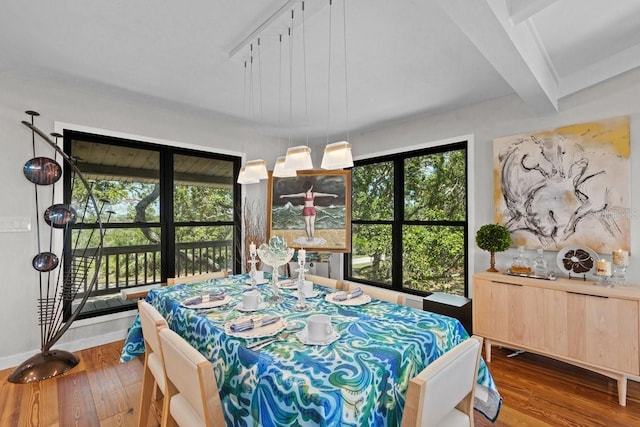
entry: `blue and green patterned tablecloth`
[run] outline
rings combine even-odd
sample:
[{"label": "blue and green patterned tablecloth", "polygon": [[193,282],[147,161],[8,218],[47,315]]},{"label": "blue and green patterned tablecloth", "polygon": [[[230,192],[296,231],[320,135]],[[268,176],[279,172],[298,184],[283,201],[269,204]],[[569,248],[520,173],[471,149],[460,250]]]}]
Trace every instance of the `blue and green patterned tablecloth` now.
[{"label": "blue and green patterned tablecloth", "polygon": [[[468,333],[456,319],[429,312],[376,300],[362,306],[341,306],[325,301],[324,294],[334,290],[315,285],[321,295],[307,300],[310,310],[302,312],[294,310],[297,300],[293,291],[283,291],[284,299],[280,302],[270,302],[260,313],[281,315],[289,323],[301,323],[311,314],[320,313],[329,314],[340,339],[326,346],[313,346],[302,344],[293,333],[286,340],[275,342],[257,351],[245,348],[252,341],[225,335],[223,322],[245,315],[234,306],[242,300],[242,292],[247,290],[246,274],[203,282],[152,289],[146,298],[168,321],[169,327],[184,337],[213,363],[228,426],[400,426],[408,381],[443,353],[468,337]],[[497,418],[501,403],[501,398],[485,363],[481,361],[474,407],[492,421]],[[223,290],[234,298],[234,303],[222,309],[202,314],[195,310],[182,307],[179,302],[188,297],[218,289]],[[128,334],[120,360],[128,361],[144,353],[144,345],[139,321],[137,317]],[[271,294],[270,286],[262,284],[259,288],[267,300]]]}]

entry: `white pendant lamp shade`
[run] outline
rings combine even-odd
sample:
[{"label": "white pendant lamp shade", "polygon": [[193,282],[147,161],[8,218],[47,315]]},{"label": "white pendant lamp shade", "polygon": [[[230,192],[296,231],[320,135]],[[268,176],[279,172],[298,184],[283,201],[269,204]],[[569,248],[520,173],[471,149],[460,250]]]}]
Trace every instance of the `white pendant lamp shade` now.
[{"label": "white pendant lamp shade", "polygon": [[326,145],[321,165],[321,168],[326,170],[349,168],[354,166],[351,151],[351,145],[346,141],[341,141]]},{"label": "white pendant lamp shade", "polygon": [[240,184],[254,184],[259,182],[259,179],[248,177],[246,171],[246,167],[243,166],[240,171],[237,179],[237,183]]},{"label": "white pendant lamp shade", "polygon": [[267,165],[265,160],[260,159],[258,160],[247,161],[245,165],[245,171],[247,178],[252,179],[259,180],[268,178]]},{"label": "white pendant lamp shade", "polygon": [[296,169],[287,169],[285,166],[286,158],[283,156],[277,158],[274,168],[273,173],[273,177],[292,177],[297,176]]},{"label": "white pendant lamp shade", "polygon": [[287,150],[285,162],[285,168],[295,170],[309,170],[313,169],[312,159],[310,154],[312,150],[307,146],[295,146],[297,147],[292,147]]}]

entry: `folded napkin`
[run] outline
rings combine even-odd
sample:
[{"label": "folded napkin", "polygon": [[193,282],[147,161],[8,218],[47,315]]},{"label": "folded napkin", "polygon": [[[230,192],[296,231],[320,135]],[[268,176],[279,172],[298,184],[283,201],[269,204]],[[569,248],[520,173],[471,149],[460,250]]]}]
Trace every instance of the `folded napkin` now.
[{"label": "folded napkin", "polygon": [[201,295],[193,297],[188,298],[182,301],[182,305],[187,306],[197,305],[208,302],[213,301],[222,300],[225,298],[225,294],[222,290],[218,292],[213,293],[206,295]]},{"label": "folded napkin", "polygon": [[363,295],[363,290],[362,292],[361,288],[356,288],[356,289],[349,293],[343,293],[335,295],[333,299],[335,301],[344,301],[350,299],[356,298],[362,295]]},{"label": "folded napkin", "polygon": [[232,332],[241,332],[268,325],[277,322],[280,318],[280,316],[274,316],[265,316],[261,318],[257,319],[247,319],[233,323],[229,326]]}]

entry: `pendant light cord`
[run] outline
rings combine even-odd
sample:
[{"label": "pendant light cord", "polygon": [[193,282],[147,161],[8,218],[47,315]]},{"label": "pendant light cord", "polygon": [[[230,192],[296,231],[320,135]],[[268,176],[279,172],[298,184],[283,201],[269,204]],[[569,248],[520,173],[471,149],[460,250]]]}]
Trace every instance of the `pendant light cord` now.
[{"label": "pendant light cord", "polygon": [[331,82],[331,44],[332,28],[332,0],[329,0],[329,25],[328,38],[329,42],[328,51],[328,63],[327,94],[327,129],[326,136],[327,144],[329,143],[330,121],[330,104]]},{"label": "pendant light cord", "polygon": [[349,142],[349,104],[348,100],[347,69],[347,42],[346,23],[347,19],[346,14],[346,0],[343,0],[343,28],[344,50],[344,67],[345,89],[345,106],[346,128],[347,142]]},{"label": "pendant light cord", "polygon": [[[303,66],[304,88],[305,116],[305,126],[308,126],[308,107],[307,84],[306,57],[306,38],[305,15],[305,3],[303,0],[301,4],[302,16],[302,32],[303,54]],[[309,137],[307,132],[306,138],[307,142],[307,147]]]},{"label": "pendant light cord", "polygon": [[292,63],[293,59],[293,29],[294,12],[292,9],[291,14],[291,25],[288,30],[289,38],[289,146],[291,147],[293,129],[292,112],[292,86],[293,88],[292,79],[292,73],[293,67]]}]

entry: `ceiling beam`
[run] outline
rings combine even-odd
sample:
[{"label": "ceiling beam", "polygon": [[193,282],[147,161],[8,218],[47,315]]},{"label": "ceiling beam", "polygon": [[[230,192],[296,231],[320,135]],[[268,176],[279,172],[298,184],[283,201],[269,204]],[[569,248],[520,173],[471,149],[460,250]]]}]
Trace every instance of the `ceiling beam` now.
[{"label": "ceiling beam", "polygon": [[569,95],[618,75],[636,68],[640,67],[640,43],[608,57],[607,57],[560,79],[558,94],[560,98]]},{"label": "ceiling beam", "polygon": [[528,19],[559,0],[508,0],[508,4],[509,14],[514,24],[518,24]]},{"label": "ceiling beam", "polygon": [[441,7],[495,69],[533,111],[543,114],[558,111],[557,94],[558,87],[557,78],[547,54],[529,22],[515,26],[511,20],[506,0],[437,0]]}]

